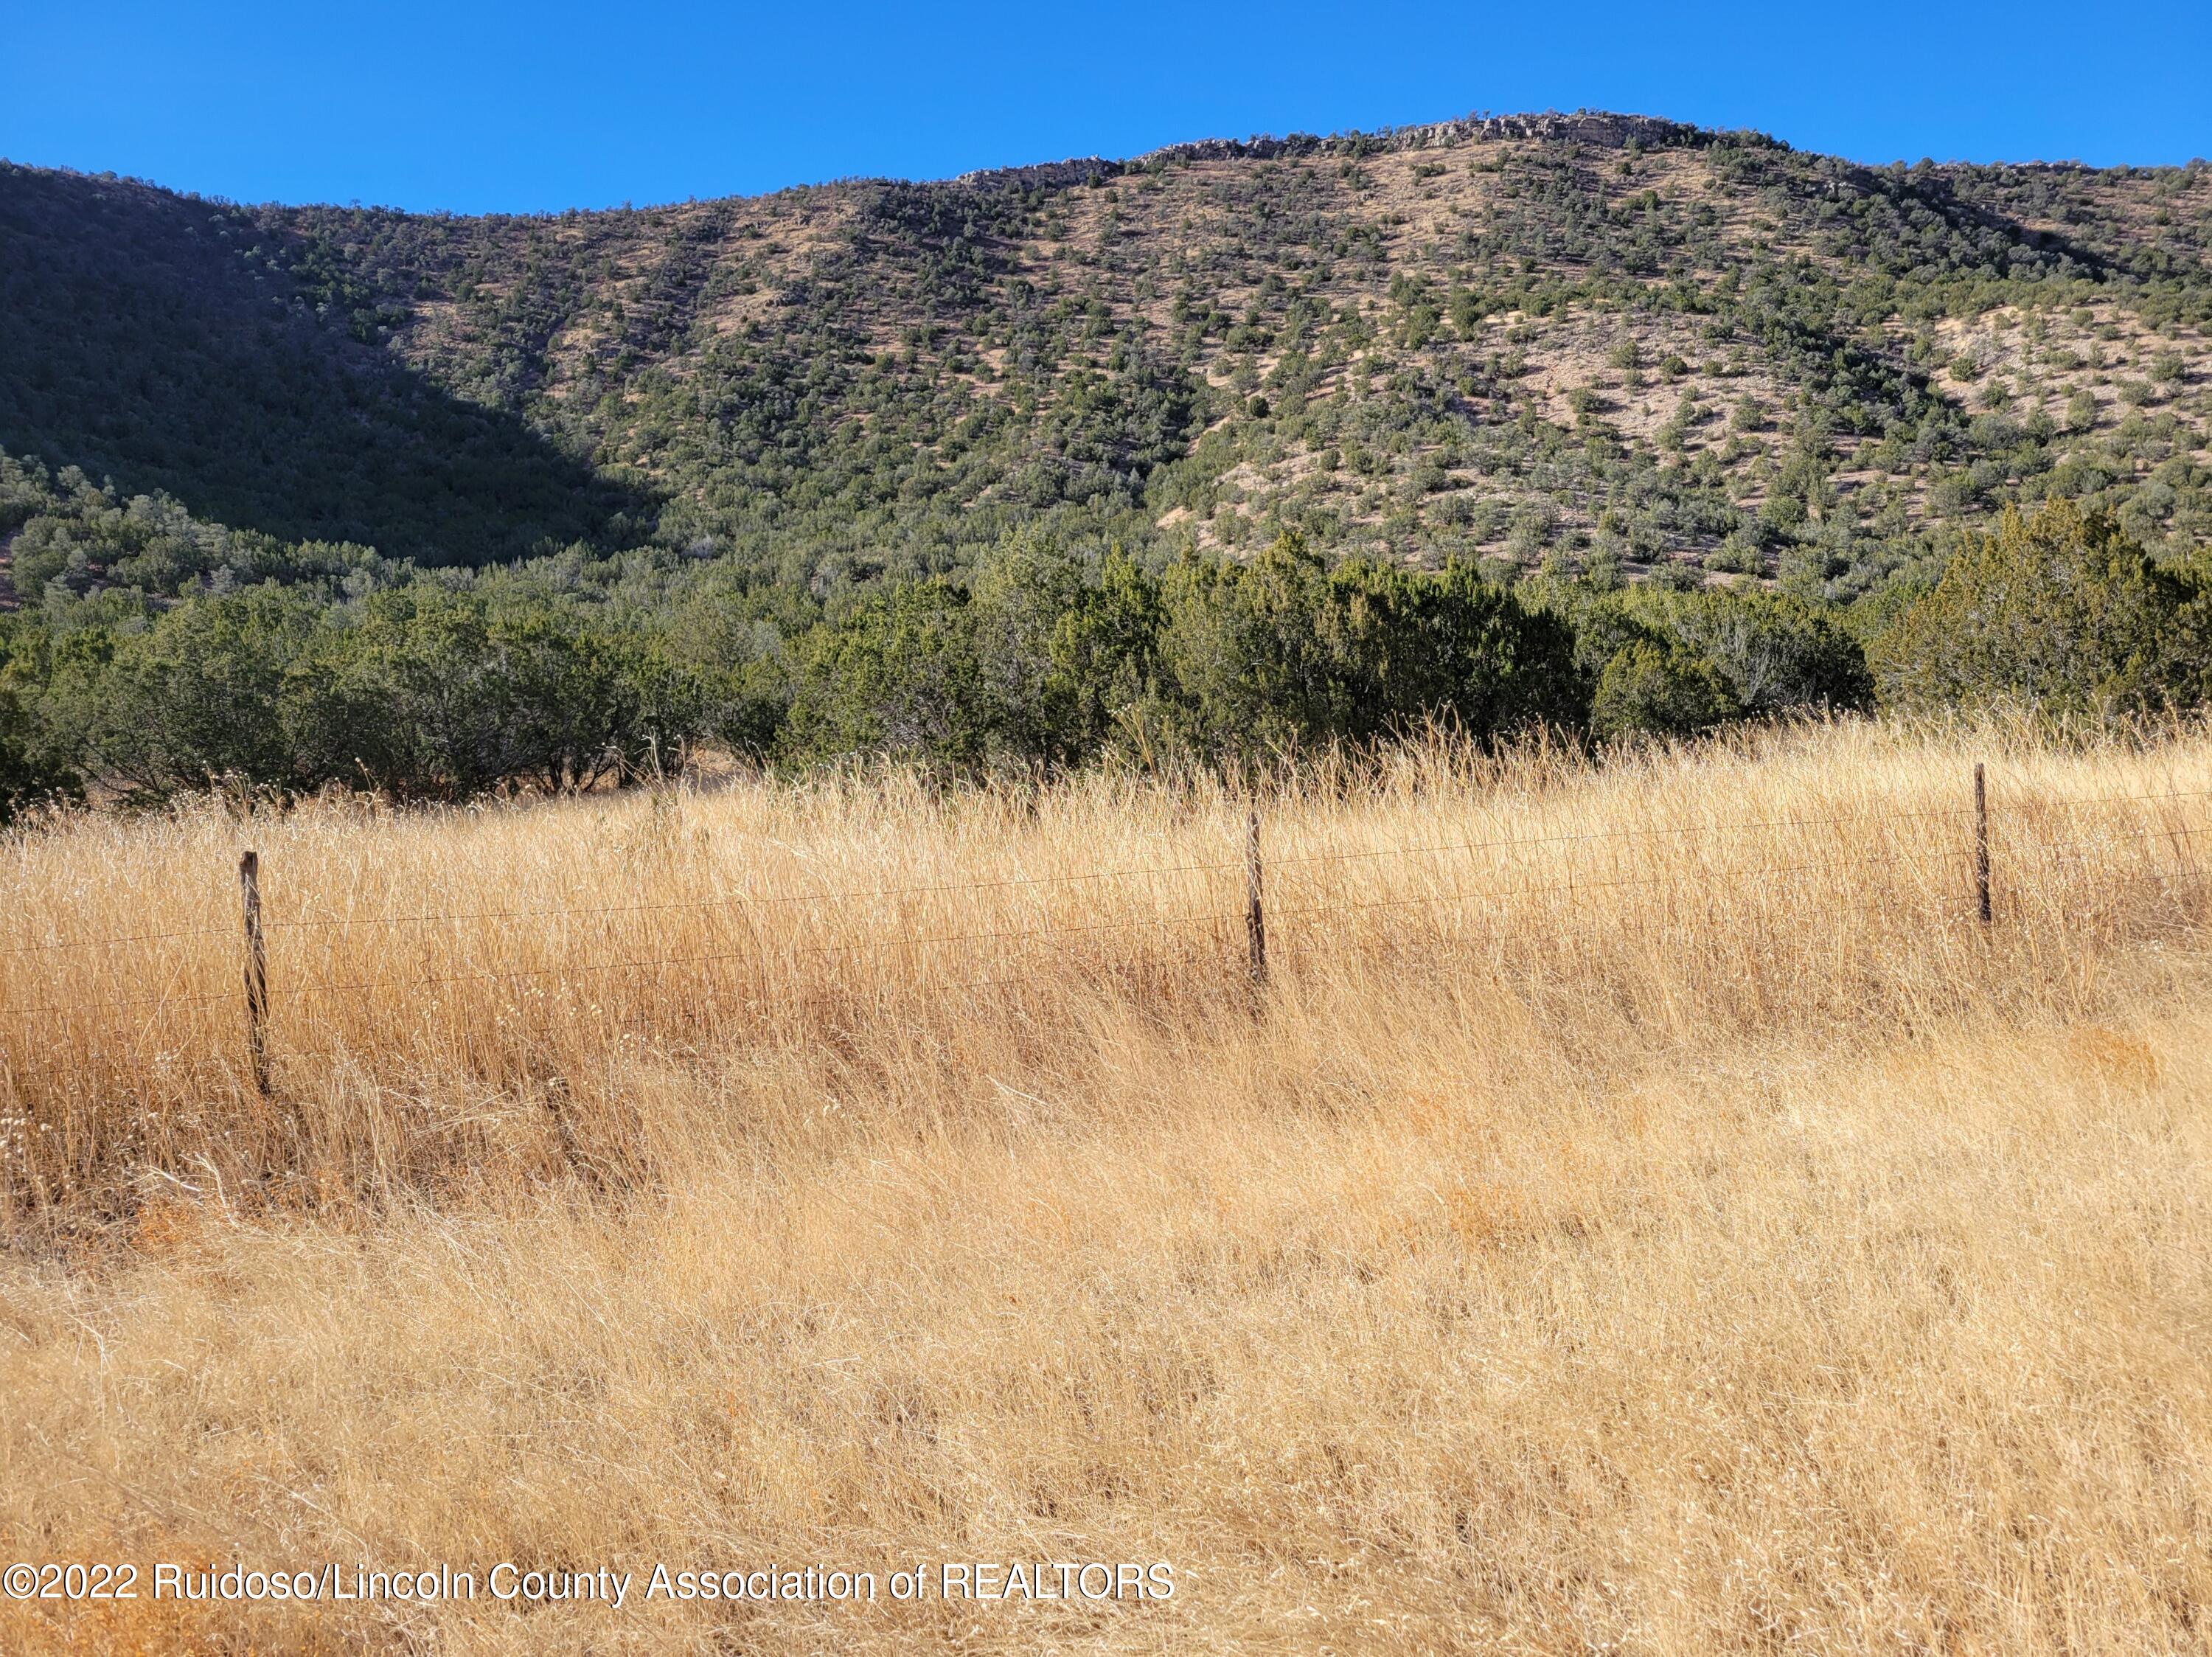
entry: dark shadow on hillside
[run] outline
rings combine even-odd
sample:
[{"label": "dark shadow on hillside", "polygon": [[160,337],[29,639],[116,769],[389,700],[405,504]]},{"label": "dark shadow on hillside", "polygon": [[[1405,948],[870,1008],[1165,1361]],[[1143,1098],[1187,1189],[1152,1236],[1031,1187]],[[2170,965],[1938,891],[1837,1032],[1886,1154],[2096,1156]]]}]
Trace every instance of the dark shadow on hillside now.
[{"label": "dark shadow on hillside", "polygon": [[128,493],[166,490],[198,515],[293,539],[349,540],[428,563],[482,564],[580,539],[617,545],[649,533],[658,503],[609,480],[559,449],[511,411],[462,400],[313,311],[286,270],[288,249],[243,212],[124,181],[0,166],[0,447],[112,478]]},{"label": "dark shadow on hillside", "polygon": [[1956,180],[1939,176],[1929,180],[1911,180],[1893,190],[1899,198],[1911,199],[1937,214],[1963,245],[1978,250],[1992,264],[2002,259],[2008,273],[2015,265],[2102,283],[2118,274],[2133,274],[2130,249],[2102,249],[2056,229],[2031,229],[2007,208],[1962,193]]}]

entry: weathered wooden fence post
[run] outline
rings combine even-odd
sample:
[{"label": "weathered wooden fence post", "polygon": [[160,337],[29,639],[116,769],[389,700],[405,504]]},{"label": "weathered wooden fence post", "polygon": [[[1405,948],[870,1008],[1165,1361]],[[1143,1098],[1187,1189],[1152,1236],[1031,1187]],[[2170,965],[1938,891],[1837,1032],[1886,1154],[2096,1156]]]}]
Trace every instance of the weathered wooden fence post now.
[{"label": "weathered wooden fence post", "polygon": [[267,973],[257,851],[249,849],[241,855],[239,871],[241,886],[246,953],[244,971],[251,1072],[256,1092],[264,1096],[270,1092],[266,1042],[267,1001]]},{"label": "weathered wooden fence post", "polygon": [[1978,916],[1980,925],[1986,930],[1992,924],[1991,869],[1984,766],[1977,761],[1973,774],[1975,850],[1974,856]]},{"label": "weathered wooden fence post", "polygon": [[1249,804],[1246,841],[1247,882],[1247,916],[1251,979],[1255,988],[1264,988],[1268,978],[1264,915],[1260,810],[1256,801]]}]

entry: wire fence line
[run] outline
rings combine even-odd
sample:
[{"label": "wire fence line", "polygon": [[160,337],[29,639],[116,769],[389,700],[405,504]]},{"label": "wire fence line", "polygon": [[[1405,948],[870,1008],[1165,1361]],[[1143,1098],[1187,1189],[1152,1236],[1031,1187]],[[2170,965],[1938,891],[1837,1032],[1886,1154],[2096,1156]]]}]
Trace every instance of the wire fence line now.
[{"label": "wire fence line", "polygon": [[[689,899],[615,905],[268,917],[263,923],[270,931],[498,923],[666,912],[696,912],[727,907],[785,907],[806,905],[848,905],[917,896],[1024,887],[1045,888],[1240,869],[1243,859],[1225,859],[1162,865],[1142,865],[1064,874],[950,880],[900,886],[780,894],[722,893]],[[1269,868],[1466,852],[1502,851],[1577,844],[1706,838],[1808,828],[1969,819],[1974,808],[1963,806],[1909,811],[1877,810],[1822,816],[1635,826],[1599,831],[1273,855]],[[228,927],[208,927],[0,945],[0,957],[69,950],[85,951],[188,939],[232,939]],[[2078,796],[2017,802],[2029,810],[2072,810],[2089,806],[2212,798],[2212,789]]]},{"label": "wire fence line", "polygon": [[[1068,939],[1136,930],[1224,930],[1243,921],[1258,935],[1263,921],[1256,832],[1246,857],[1048,874],[941,880],[832,892],[757,895],[727,893],[650,903],[265,918],[258,927],[272,934],[606,917],[807,905],[850,907],[900,899],[995,890],[1042,890],[1245,869],[1249,877],[1250,913],[1224,906],[1116,918],[886,935],[839,942],[775,941],[692,953],[268,984],[264,999],[434,988],[463,983],[580,978],[780,958],[878,955],[951,945]],[[1719,847],[1755,834],[1818,828],[1969,823],[1986,839],[1987,821],[1973,805],[1905,811],[1873,810],[1823,816],[1645,825],[1580,832],[1296,852],[1268,857],[1264,869],[1294,891],[1304,883],[1297,872],[1346,863],[1611,844],[1617,869],[1620,850],[1634,844],[1698,838]],[[1684,884],[1680,871],[1637,874],[1571,870],[1554,879],[1486,885],[1451,884],[1408,895],[1273,905],[1264,910],[1264,920],[1309,922],[1353,912],[1462,907],[1547,895]],[[1696,871],[1696,884],[1732,884],[1906,865],[1920,868],[1974,862],[1974,848],[1929,846]],[[0,1020],[213,1005],[234,1000],[238,992],[161,990],[40,1003],[0,1005]],[[237,931],[214,926],[0,946],[0,957],[70,951],[88,956],[137,945],[187,941],[240,941]],[[2021,814],[2073,813],[2087,807],[2212,799],[2212,789],[2016,800]],[[2029,844],[2038,855],[2082,852],[2111,843],[2109,836],[2036,836]],[[947,990],[1019,982],[1014,976],[942,982]],[[2114,825],[2131,832],[2188,835],[2188,825]],[[1264,947],[1255,943],[1255,963],[1264,978]],[[112,975],[114,964],[101,962],[93,971]]]}]

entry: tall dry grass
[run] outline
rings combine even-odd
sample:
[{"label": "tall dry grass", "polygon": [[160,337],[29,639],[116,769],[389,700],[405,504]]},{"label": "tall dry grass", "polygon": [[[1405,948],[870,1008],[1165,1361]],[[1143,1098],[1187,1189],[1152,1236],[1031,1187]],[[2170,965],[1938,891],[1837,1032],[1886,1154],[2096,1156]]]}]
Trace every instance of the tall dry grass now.
[{"label": "tall dry grass", "polygon": [[[1245,983],[1240,801],[1123,779],[939,798],[891,778],[793,792],[766,785],[425,818],[328,810],[68,824],[9,844],[1,979],[14,1252],[0,1280],[0,1537],[23,1555],[490,1563],[1138,1557],[1176,1562],[1176,1598],[1146,1606],[343,1610],[239,1616],[143,1605],[93,1613],[0,1608],[1,1642],[509,1650],[868,1648],[2198,1651],[2208,1623],[2208,1247],[2204,834],[2212,746],[2201,733],[2096,749],[1847,725],[1590,770],[1557,758],[1412,754],[1376,777],[1286,780],[1264,802],[1272,983]],[[244,1087],[234,863],[244,844],[262,852],[271,925],[273,1090]],[[1972,758],[1990,764],[1996,924],[1972,918],[1968,789]]]},{"label": "tall dry grass", "polygon": [[[344,806],[252,817],[202,805],[153,822],[94,817],[5,843],[0,900],[0,1171],[11,1214],[125,1204],[149,1173],[243,1189],[289,1184],[325,1197],[532,1175],[570,1164],[617,1182],[690,1161],[704,1124],[660,1114],[611,1079],[631,1065],[823,1045],[862,1066],[954,1055],[975,1029],[1007,1025],[1046,1053],[1072,1029],[1129,1014],[1205,1026],[1244,1008],[1243,803],[1204,781],[1165,789],[1119,778],[942,797],[899,777],[789,790],[769,783],[426,817]],[[1987,939],[1971,923],[1968,746],[1859,727],[1594,771],[1540,753],[1494,763],[1443,747],[1407,755],[1372,778],[1308,773],[1266,795],[1264,841],[1274,1009],[1367,995],[1382,975],[1520,1001],[1601,1049],[1881,1020],[1904,1026],[1998,1000],[2060,1005],[2094,989],[2112,955],[2184,935],[2203,917],[2197,844],[2206,821],[2212,750],[2201,738],[2073,754],[1980,742],[1995,770],[1999,925]],[[266,893],[274,1087],[265,1100],[249,1087],[236,857],[257,847]]]}]

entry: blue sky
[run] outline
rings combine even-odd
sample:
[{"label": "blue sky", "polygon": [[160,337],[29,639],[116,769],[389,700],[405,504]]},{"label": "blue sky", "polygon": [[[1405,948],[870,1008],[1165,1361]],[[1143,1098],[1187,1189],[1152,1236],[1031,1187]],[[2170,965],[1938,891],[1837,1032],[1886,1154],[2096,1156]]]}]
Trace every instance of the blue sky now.
[{"label": "blue sky", "polygon": [[1770,131],[1796,145],[1862,159],[2067,159],[2148,165],[2212,154],[2212,3],[1819,4],[967,4],[932,8],[865,3],[704,4],[690,0],[326,5],[15,0],[0,15],[0,155],[19,162],[114,171],[239,200],[354,201],[465,211],[532,210],[744,193],[853,174],[937,178],[974,168],[1091,154],[1125,155],[1188,137],[1374,127],[1491,110],[1610,108]]}]

